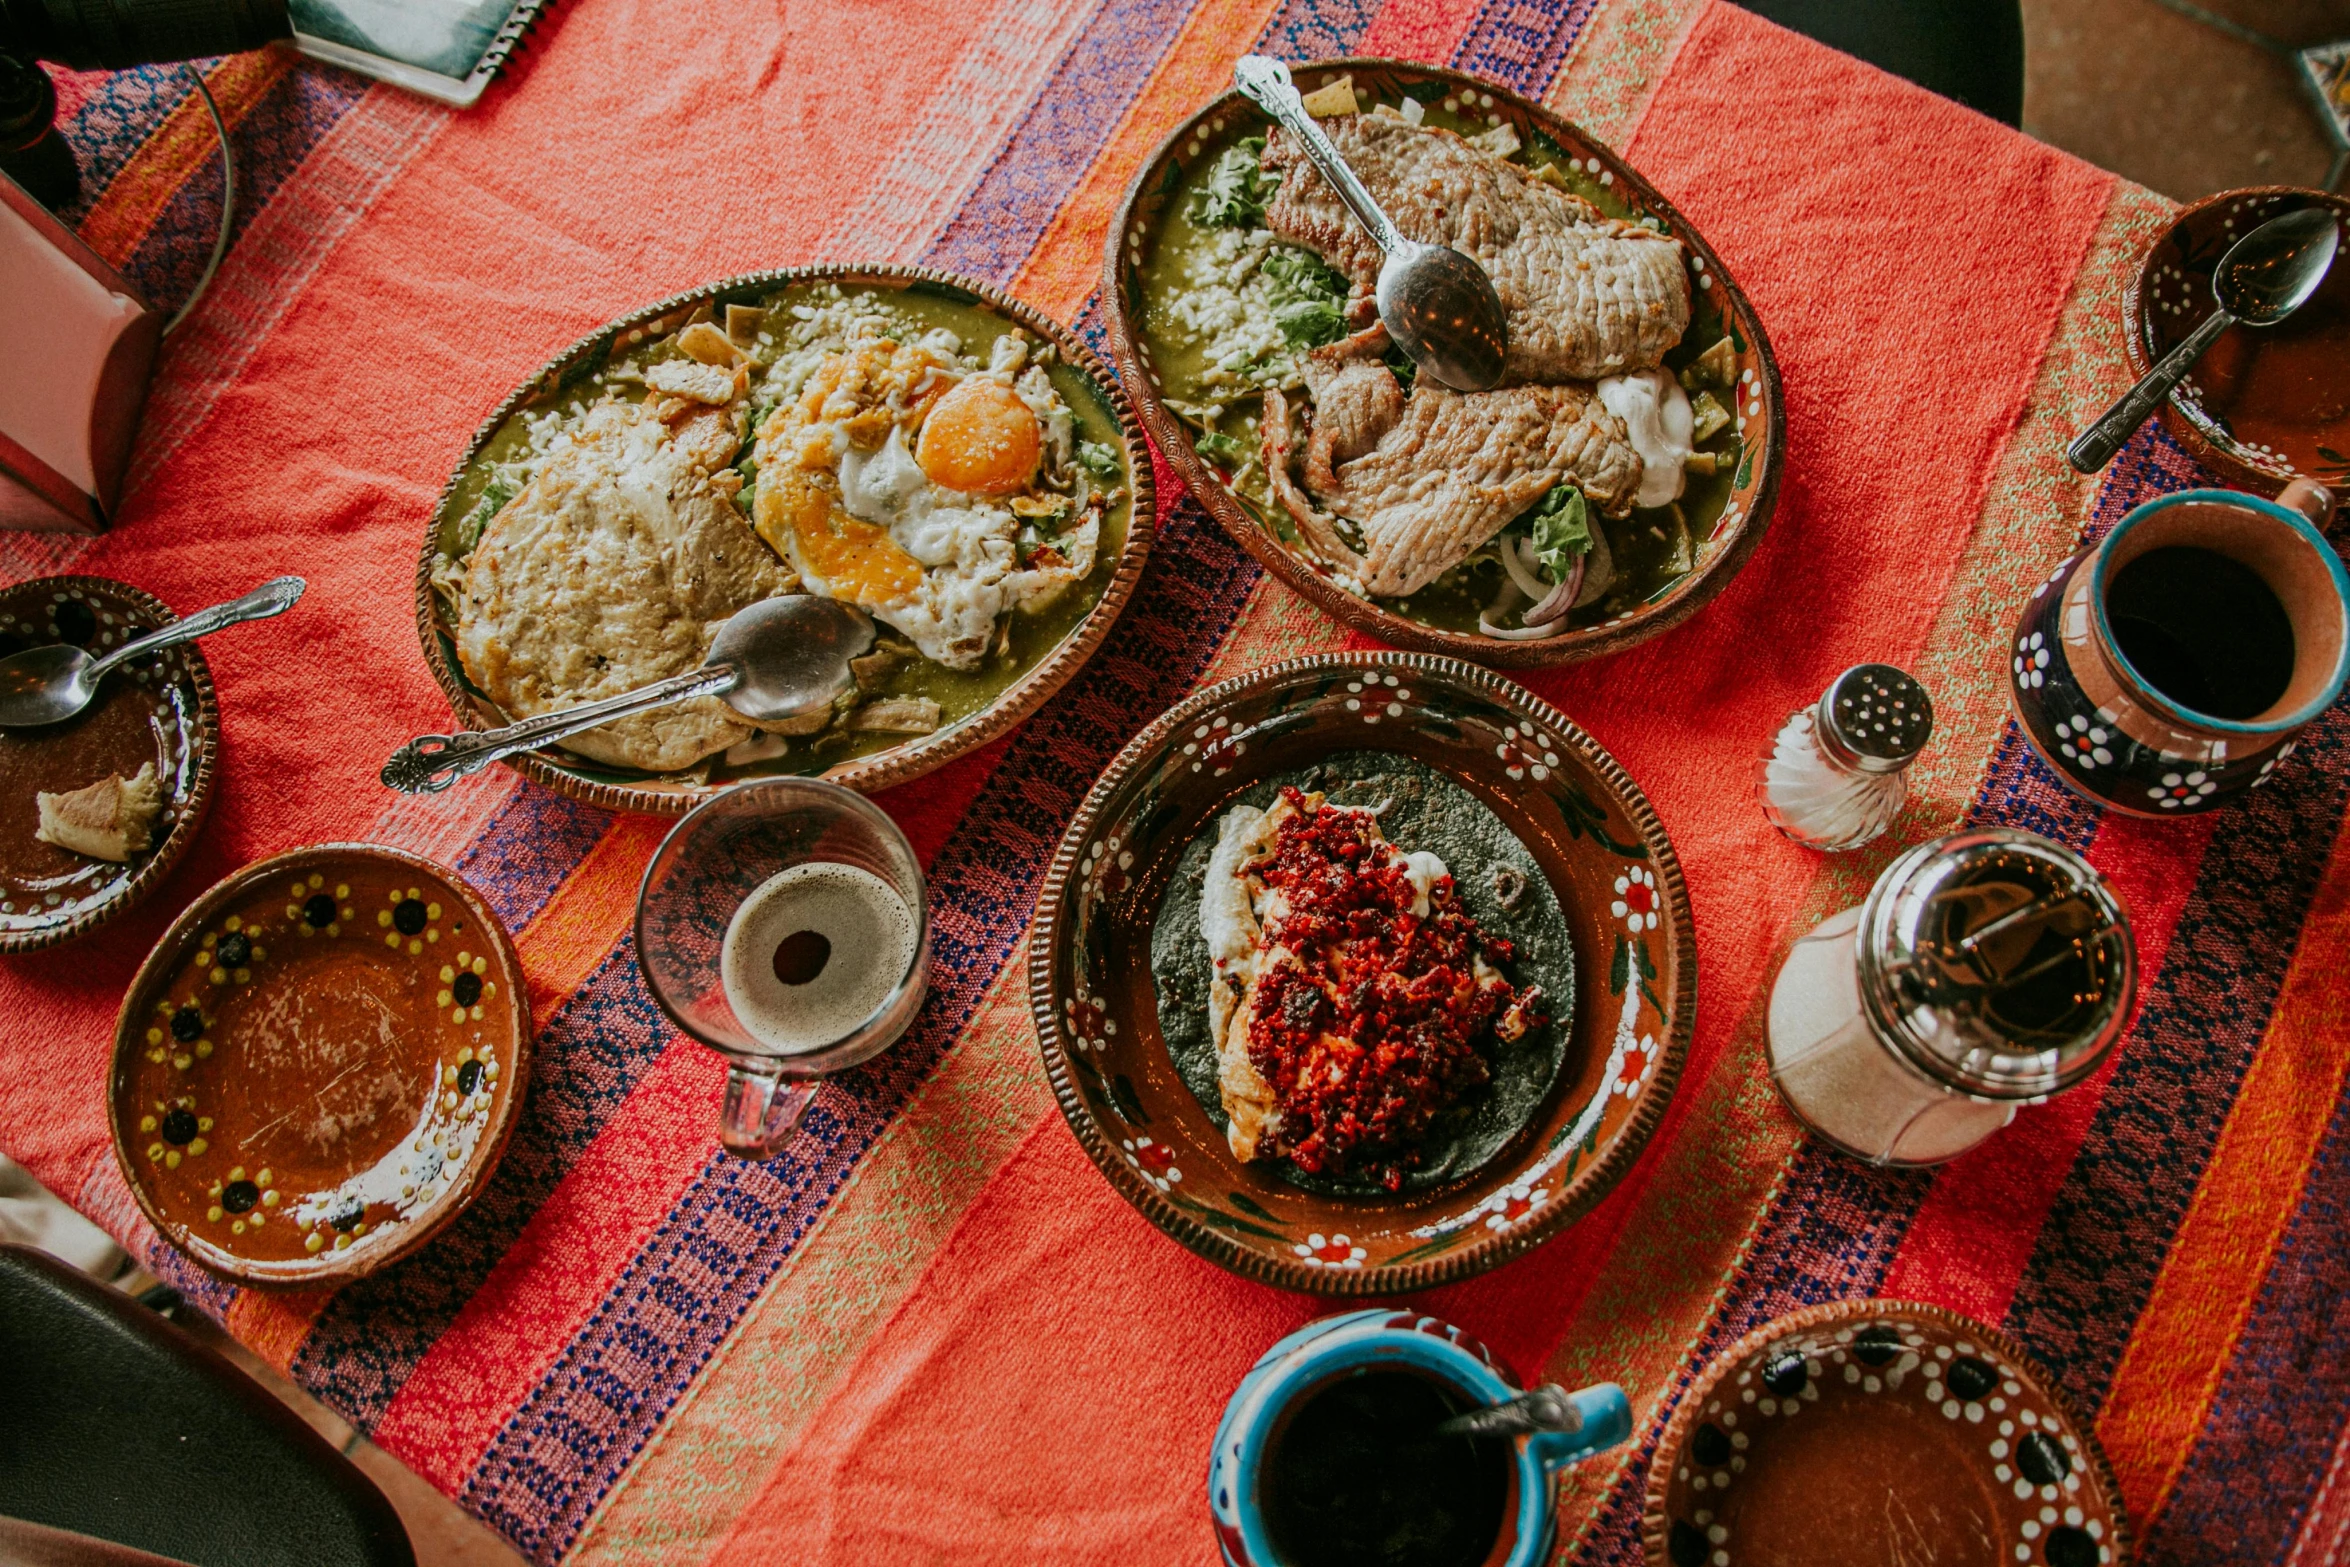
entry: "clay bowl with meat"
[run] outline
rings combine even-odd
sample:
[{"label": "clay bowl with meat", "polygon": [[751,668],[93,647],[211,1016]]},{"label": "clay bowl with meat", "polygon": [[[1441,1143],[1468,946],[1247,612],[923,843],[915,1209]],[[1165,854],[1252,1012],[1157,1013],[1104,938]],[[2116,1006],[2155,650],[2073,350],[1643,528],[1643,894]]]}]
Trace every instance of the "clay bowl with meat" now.
[{"label": "clay bowl with meat", "polygon": [[1114,356],[1151,437],[1220,525],[1261,564],[1345,626],[1397,646],[1506,667],[1554,667],[1622,650],[1686,619],[1719,592],[1753,552],[1772,514],[1786,443],[1779,377],[1762,322],[1703,237],[1616,153],[1539,104],[1460,73],[1387,59],[1340,59],[1295,70],[1311,107],[1410,238],[1456,244],[1487,266],[1511,316],[1511,360],[1500,389],[1463,398],[1433,388],[1381,334],[1367,293],[1378,255],[1320,180],[1244,98],[1227,91],[1176,128],[1132,182],[1110,231],[1102,278]]},{"label": "clay bowl with meat", "polygon": [[[1622,1178],[1664,1116],[1693,1031],[1697,978],[1694,927],[1676,856],[1645,796],[1617,762],[1561,714],[1508,678],[1449,658],[1364,651],[1286,661],[1204,690],[1161,717],[1124,750],[1084,801],[1054,857],[1033,922],[1028,982],[1042,1053],[1060,1105],[1080,1143],[1114,1188],[1171,1238],[1233,1272],[1277,1286],[1327,1295],[1376,1296],[1430,1287],[1495,1268],[1570,1226]],[[1448,857],[1458,896],[1490,877],[1500,898],[1490,931],[1518,940],[1504,967],[1525,983],[1529,937],[1541,926],[1571,950],[1572,983],[1545,1000],[1547,1073],[1477,1158],[1392,1190],[1305,1180],[1280,1157],[1237,1157],[1212,1080],[1204,1088],[1175,1043],[1205,1004],[1207,971],[1171,968],[1169,910],[1232,806],[1278,779],[1351,769],[1382,791],[1409,773],[1441,779],[1496,824],[1486,841],[1524,870],[1514,890],[1488,865]],[[1496,1076],[1458,1102],[1464,1116],[1501,1087],[1499,1043],[1490,1044]],[[1396,828],[1397,849],[1426,848]]]},{"label": "clay bowl with meat", "polygon": [[[952,372],[967,381],[1009,340],[1022,340],[1025,369],[1042,378],[1085,474],[1046,437],[1034,484],[984,491],[990,506],[1012,508],[1024,569],[1050,544],[1031,495],[1055,470],[1097,504],[1086,570],[987,619],[968,664],[936,660],[942,629],[927,643],[903,634],[880,606],[883,645],[857,667],[856,705],[813,716],[817,728],[753,730],[707,698],[627,723],[661,726],[690,711],[697,738],[661,757],[616,753],[614,726],[514,757],[507,765],[562,794],[605,808],[678,816],[735,782],[776,775],[816,775],[868,793],[913,779],[994,739],[1030,715],[1072,678],[1105,640],[1140,580],[1154,525],[1152,469],[1134,411],[1110,369],[1063,325],[980,281],[914,266],[799,267],[728,278],[628,313],[564,348],[493,410],[462,454],[426,527],[415,580],[415,615],[424,658],[462,726],[477,731],[650,683],[699,662],[717,625],[743,605],[777,592],[822,590],[791,566],[764,510],[758,438],[823,370],[821,355],[855,355],[858,346],[827,324],[843,298],[886,315],[885,340],[914,354],[944,333],[975,361]],[[618,526],[619,498],[646,493],[644,475],[567,468],[558,482],[538,483],[563,447],[628,451],[632,431],[595,430],[615,402],[654,418],[663,398],[686,413],[663,417],[683,475],[657,515]],[[927,571],[892,542],[919,519],[901,515],[884,526],[852,520],[827,566],[847,597],[896,568]],[[703,417],[656,385],[687,387],[734,354],[742,379]],[[531,706],[500,699],[486,682],[589,669],[556,698],[542,689]],[[627,541],[670,536],[688,570],[656,570]],[[467,599],[496,600],[503,612],[487,631],[467,629]],[[926,482],[914,498],[939,507],[973,500]],[[477,591],[480,561],[496,555],[502,572],[495,591]],[[693,433],[719,415],[733,421],[706,451]],[[590,628],[600,641],[564,641],[545,627]],[[536,510],[537,548],[515,523],[516,514]],[[601,531],[577,525],[585,494]],[[969,598],[972,581],[956,580],[940,596]]]}]

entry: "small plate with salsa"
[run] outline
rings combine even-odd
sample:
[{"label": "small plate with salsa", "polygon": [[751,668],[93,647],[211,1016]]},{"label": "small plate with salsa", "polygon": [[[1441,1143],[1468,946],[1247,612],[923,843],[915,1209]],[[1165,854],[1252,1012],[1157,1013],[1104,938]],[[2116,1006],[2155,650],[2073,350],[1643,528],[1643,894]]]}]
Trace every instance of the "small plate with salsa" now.
[{"label": "small plate with salsa", "polygon": [[[2162,407],[2164,424],[2195,456],[2232,483],[2273,497],[2297,477],[2341,489],[2350,482],[2350,266],[2337,262],[2313,299],[2277,327],[2257,330],[2238,325],[2227,329]],[[2218,260],[2239,237],[2272,218],[2312,206],[2328,207],[2350,228],[2350,197],[2288,187],[2261,187],[2222,192],[2183,210],[2152,249],[2124,301],[2126,341],[2132,375],[2139,376],[2203,322],[2215,307],[2210,280]]]},{"label": "small plate with salsa", "polygon": [[[138,658],[105,680],[91,705],[64,723],[0,731],[0,953],[36,950],[85,934],[129,909],[166,878],[193,841],[214,789],[218,715],[213,684],[202,653],[191,643]],[[32,579],[0,590],[0,658],[40,646],[71,644],[98,655],[179,618],[161,600],[125,584],[92,575]],[[129,810],[131,832],[119,830],[125,793],[145,803]],[[83,831],[59,830],[59,807]]]}]

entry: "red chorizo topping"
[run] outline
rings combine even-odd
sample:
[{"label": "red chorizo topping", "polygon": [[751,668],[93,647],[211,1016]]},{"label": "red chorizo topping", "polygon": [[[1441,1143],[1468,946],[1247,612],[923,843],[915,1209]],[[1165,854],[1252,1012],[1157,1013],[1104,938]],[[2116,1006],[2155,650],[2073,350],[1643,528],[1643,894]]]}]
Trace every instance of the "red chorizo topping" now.
[{"label": "red chorizo topping", "polygon": [[1296,812],[1278,826],[1269,853],[1250,868],[1287,906],[1263,933],[1267,948],[1287,948],[1298,961],[1276,965],[1260,980],[1247,1036],[1251,1061],[1275,1094],[1281,1112],[1267,1149],[1315,1175],[1368,1175],[1394,1191],[1422,1158],[1421,1143],[1440,1113],[1490,1077],[1485,1050],[1497,1024],[1506,1021],[1511,1039],[1544,1020],[1536,1007],[1540,991],[1474,972],[1478,956],[1497,966],[1513,958],[1512,943],[1486,934],[1456,902],[1450,875],[1435,880],[1425,917],[1414,915],[1415,892],[1402,853],[1376,836],[1376,819],[1367,811],[1317,806],[1292,787],[1282,792]]}]

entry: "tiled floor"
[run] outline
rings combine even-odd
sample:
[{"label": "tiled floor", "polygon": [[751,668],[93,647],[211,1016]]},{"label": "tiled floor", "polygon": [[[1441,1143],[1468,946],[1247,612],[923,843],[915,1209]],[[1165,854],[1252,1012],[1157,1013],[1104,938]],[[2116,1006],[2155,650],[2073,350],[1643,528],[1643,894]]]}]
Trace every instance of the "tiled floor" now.
[{"label": "tiled floor", "polygon": [[[2022,0],[2027,42],[2024,128],[2028,133],[2175,198],[2190,199],[2223,189],[2259,184],[2320,185],[2333,155],[2305,91],[2278,57],[2150,0]],[[2296,48],[2350,36],[2350,0],[2198,0],[2202,8]]]}]

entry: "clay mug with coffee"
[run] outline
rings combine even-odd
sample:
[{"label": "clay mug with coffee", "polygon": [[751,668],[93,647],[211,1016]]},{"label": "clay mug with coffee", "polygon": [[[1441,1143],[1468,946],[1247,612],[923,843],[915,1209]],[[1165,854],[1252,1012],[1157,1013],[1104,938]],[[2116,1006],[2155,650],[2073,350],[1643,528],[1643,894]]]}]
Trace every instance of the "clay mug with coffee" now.
[{"label": "clay mug with coffee", "polygon": [[2199,489],[2157,497],[2131,510],[2102,540],[2069,558],[2036,589],[2021,614],[2008,656],[2015,709],[2031,744],[2065,784],[2115,810],[2158,818],[2210,810],[2268,782],[2304,728],[2337,700],[2350,673],[2350,579],[2324,532],[2334,497],[2321,485],[2298,479],[2274,502],[2234,491]]},{"label": "clay mug with coffee", "polygon": [[1355,1567],[1372,1560],[1398,1567],[1540,1567],[1555,1544],[1556,1476],[1572,1462],[1628,1440],[1632,1418],[1624,1390],[1608,1382],[1565,1395],[1575,1430],[1470,1436],[1442,1430],[1447,1421],[1509,1402],[1522,1391],[1515,1377],[1480,1342],[1452,1324],[1408,1310],[1374,1307],[1319,1319],[1280,1340],[1256,1363],[1233,1394],[1215,1436],[1208,1486],[1213,1525],[1226,1567]]}]

